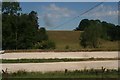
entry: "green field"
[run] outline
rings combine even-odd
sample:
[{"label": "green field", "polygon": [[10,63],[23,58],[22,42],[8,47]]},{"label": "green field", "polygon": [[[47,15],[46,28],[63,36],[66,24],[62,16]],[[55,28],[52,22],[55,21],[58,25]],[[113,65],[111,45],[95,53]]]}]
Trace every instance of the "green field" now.
[{"label": "green field", "polygon": [[[84,49],[83,47],[79,45],[80,41],[79,39],[80,35],[82,32],[78,31],[47,31],[47,33],[49,37],[49,39],[55,42],[56,46],[56,50],[68,50],[66,49],[71,50],[91,50],[91,48]],[[113,50],[118,50],[118,41],[113,41],[101,40],[101,44],[99,48],[93,49],[92,47],[92,50],[102,50],[106,51]]]}]

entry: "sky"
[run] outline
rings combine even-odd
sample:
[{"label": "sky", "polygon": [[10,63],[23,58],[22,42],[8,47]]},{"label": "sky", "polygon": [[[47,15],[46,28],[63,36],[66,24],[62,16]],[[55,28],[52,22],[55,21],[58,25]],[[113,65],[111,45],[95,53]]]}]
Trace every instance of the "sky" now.
[{"label": "sky", "polygon": [[[20,5],[22,9],[22,13],[30,13],[32,11],[36,11],[38,15],[39,20],[38,18],[39,27],[44,27],[48,30],[72,30],[76,28],[79,24],[82,19],[90,19],[88,20],[94,19],[98,19],[102,21],[107,21],[105,22],[116,24],[117,26],[118,22],[118,3],[116,2],[105,2],[100,5],[99,6],[94,8],[94,9],[83,15],[80,15],[83,13],[96,5],[100,3],[101,2],[20,2]],[[73,19],[73,18],[75,19],[73,20],[70,19]],[[76,18],[73,17],[78,17]],[[64,24],[65,23],[67,24]]]}]

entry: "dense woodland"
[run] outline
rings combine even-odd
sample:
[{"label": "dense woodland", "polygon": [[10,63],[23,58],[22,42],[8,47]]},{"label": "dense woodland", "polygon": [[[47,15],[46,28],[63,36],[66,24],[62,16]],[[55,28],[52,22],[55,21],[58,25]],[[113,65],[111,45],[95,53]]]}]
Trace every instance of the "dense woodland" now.
[{"label": "dense woodland", "polygon": [[84,19],[80,22],[79,26],[74,30],[79,31],[84,31],[80,37],[80,43],[83,47],[87,47],[87,46],[95,48],[99,47],[100,39],[103,39],[111,41],[116,41],[120,40],[120,27],[119,25],[115,25],[111,23],[108,23],[104,21],[102,22],[99,20],[92,20]]},{"label": "dense woodland", "polygon": [[2,47],[4,49],[39,49],[37,48],[42,49],[50,49],[50,48],[54,49],[55,47],[54,43],[51,41],[49,41],[48,36],[47,36],[45,28],[41,28],[39,29],[37,13],[38,12],[32,11],[30,13],[26,13],[26,14],[19,12],[22,10],[19,3],[17,2],[3,2],[2,7],[2,34],[3,32],[2,37],[2,44],[3,42]]}]

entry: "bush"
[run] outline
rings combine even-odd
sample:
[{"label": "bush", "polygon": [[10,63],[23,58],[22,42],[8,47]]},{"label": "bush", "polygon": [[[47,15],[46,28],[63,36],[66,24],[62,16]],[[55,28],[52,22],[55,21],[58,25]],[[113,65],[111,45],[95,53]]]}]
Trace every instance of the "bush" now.
[{"label": "bush", "polygon": [[67,46],[66,44],[65,49],[69,49],[70,48],[68,44]]},{"label": "bush", "polygon": [[33,46],[35,47],[33,48],[38,49],[55,49],[56,48],[55,43],[49,40],[45,41],[39,42]]}]

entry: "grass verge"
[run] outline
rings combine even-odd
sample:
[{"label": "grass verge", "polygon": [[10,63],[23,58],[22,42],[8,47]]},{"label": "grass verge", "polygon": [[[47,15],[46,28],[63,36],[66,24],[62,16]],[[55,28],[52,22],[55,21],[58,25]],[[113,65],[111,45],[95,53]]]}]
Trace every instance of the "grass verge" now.
[{"label": "grass verge", "polygon": [[86,70],[88,69],[80,70],[70,71],[66,69],[64,70],[66,71],[62,71],[48,72],[43,73],[41,72],[27,72],[23,70],[12,73],[7,73],[7,75],[3,74],[3,78],[118,78],[118,76],[119,70],[110,69],[112,70],[108,69],[102,67],[101,69],[92,69]]},{"label": "grass verge", "polygon": [[82,61],[98,61],[103,60],[101,61],[106,60],[120,60],[120,59],[116,58],[96,58],[90,57],[92,58],[82,58],[78,59],[66,58],[60,59],[56,58],[52,59],[53,58],[47,59],[2,59],[2,63],[41,63],[54,62],[69,62]]}]

